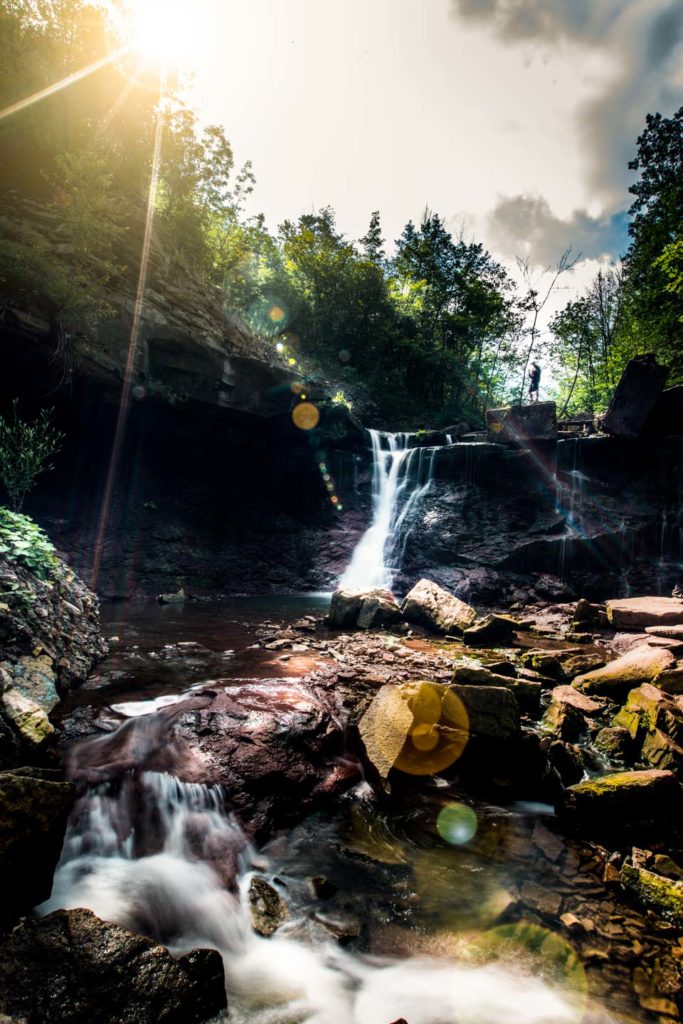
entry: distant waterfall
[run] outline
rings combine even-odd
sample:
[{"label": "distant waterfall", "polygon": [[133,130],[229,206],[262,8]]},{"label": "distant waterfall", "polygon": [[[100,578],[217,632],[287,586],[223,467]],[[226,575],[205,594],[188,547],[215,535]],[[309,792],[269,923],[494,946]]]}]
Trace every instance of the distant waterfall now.
[{"label": "distant waterfall", "polygon": [[407,433],[389,433],[370,429],[373,457],[372,498],[372,518],[371,523],[354,550],[350,564],[340,579],[340,586],[354,590],[363,590],[377,587],[389,589],[400,566],[411,523],[411,512],[427,493],[432,483],[437,448],[410,447],[410,442],[414,435]]}]

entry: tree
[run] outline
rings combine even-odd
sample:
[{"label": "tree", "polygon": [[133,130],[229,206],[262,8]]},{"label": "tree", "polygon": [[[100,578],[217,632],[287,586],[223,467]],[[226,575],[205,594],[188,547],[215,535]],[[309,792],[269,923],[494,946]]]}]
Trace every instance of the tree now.
[{"label": "tree", "polygon": [[554,269],[547,268],[546,273],[553,275],[543,289],[534,281],[528,260],[517,259],[517,263],[525,286],[525,293],[520,302],[520,309],[527,317],[527,324],[523,332],[529,340],[523,357],[520,389],[517,400],[520,404],[523,402],[529,363],[536,348],[540,337],[539,320],[542,312],[556,288],[561,276],[575,265],[581,254],[572,257],[570,246],[561,256]]},{"label": "tree", "polygon": [[53,467],[49,459],[60,449],[64,435],[52,427],[50,411],[42,410],[37,420],[32,423],[22,420],[18,413],[18,398],[13,404],[10,418],[0,418],[0,476],[7,492],[13,512],[20,512],[26,495],[34,487],[38,476]]},{"label": "tree", "polygon": [[385,244],[382,235],[380,220],[380,211],[374,211],[371,216],[368,232],[359,240],[364,254],[367,259],[378,266],[384,266],[385,260]]},{"label": "tree", "polygon": [[671,383],[683,379],[683,295],[676,286],[677,274],[678,246],[683,236],[683,106],[669,119],[658,113],[647,115],[645,129],[638,139],[637,155],[628,166],[639,173],[639,179],[628,189],[635,198],[629,211],[632,219],[629,229],[632,241],[625,258],[626,304],[641,351],[653,350],[671,367]]}]

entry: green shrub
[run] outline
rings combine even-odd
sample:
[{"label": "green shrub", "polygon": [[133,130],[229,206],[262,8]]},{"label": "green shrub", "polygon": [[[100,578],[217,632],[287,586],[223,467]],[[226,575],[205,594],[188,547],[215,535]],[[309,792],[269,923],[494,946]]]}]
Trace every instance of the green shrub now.
[{"label": "green shrub", "polygon": [[0,507],[0,557],[28,568],[41,579],[45,579],[52,574],[58,563],[54,547],[43,530],[28,517],[4,507]]},{"label": "green shrub", "polygon": [[11,416],[7,419],[0,417],[0,476],[10,499],[10,504],[16,513],[21,510],[25,496],[34,487],[38,474],[52,468],[49,458],[60,449],[64,435],[51,426],[49,410],[42,410],[38,418],[32,423],[22,420],[18,414],[18,400],[14,399]]}]

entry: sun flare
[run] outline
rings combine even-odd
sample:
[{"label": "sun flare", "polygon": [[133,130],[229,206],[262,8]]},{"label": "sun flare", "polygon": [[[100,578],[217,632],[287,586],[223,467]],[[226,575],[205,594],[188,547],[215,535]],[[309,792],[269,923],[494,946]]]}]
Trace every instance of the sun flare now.
[{"label": "sun flare", "polygon": [[168,68],[180,69],[189,66],[198,50],[199,5],[189,5],[186,0],[141,0],[134,6],[133,17],[133,45],[145,62]]}]

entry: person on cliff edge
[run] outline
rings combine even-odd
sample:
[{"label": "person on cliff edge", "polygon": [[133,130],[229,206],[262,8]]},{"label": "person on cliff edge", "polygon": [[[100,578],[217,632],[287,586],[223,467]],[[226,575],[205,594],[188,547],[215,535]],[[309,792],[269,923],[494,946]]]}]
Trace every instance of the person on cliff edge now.
[{"label": "person on cliff edge", "polygon": [[539,402],[539,392],[541,373],[541,366],[535,361],[533,361],[529,373],[529,402]]}]

